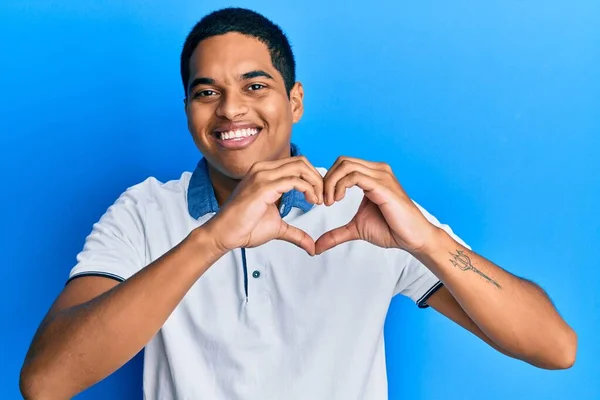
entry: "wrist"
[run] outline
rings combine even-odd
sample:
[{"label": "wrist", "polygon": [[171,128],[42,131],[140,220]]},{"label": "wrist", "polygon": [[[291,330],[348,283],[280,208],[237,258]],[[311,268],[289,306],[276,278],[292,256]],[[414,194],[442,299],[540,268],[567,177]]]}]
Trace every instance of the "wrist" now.
[{"label": "wrist", "polygon": [[425,257],[431,257],[442,248],[443,248],[449,236],[443,229],[432,224],[430,224],[430,228],[426,235],[422,245],[419,247],[409,252],[418,259]]},{"label": "wrist", "polygon": [[208,255],[211,260],[216,261],[228,252],[230,250],[223,247],[216,238],[211,226],[208,223],[193,230],[190,234],[187,239],[197,252]]}]

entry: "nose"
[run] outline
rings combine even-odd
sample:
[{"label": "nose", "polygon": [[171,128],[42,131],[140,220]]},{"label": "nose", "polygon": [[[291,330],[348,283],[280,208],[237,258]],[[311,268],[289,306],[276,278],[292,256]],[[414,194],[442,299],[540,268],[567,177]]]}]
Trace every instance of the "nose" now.
[{"label": "nose", "polygon": [[240,95],[231,92],[221,96],[220,103],[217,108],[216,111],[217,116],[231,120],[233,120],[248,113],[248,107],[244,100]]}]

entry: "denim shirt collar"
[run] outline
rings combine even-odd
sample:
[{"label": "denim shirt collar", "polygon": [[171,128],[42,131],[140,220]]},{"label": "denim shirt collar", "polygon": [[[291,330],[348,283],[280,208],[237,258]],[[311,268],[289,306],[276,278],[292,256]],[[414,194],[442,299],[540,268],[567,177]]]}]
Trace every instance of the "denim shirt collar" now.
[{"label": "denim shirt collar", "polygon": [[[208,213],[217,213],[219,209],[212,184],[209,177],[207,160],[203,157],[199,162],[190,179],[187,196],[189,213],[194,219],[198,219]],[[298,208],[305,212],[312,208],[312,204],[305,200],[304,193],[294,190],[284,193],[281,199],[280,213],[281,217],[285,217],[294,207]],[[291,156],[297,156],[302,155],[296,145],[291,143]]]}]

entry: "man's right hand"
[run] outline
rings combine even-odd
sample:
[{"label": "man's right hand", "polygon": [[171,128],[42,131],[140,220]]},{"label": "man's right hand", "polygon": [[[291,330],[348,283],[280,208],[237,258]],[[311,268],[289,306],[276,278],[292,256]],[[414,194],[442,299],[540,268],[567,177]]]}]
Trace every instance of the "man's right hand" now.
[{"label": "man's right hand", "polygon": [[263,161],[255,163],[241,181],[218,213],[202,227],[208,231],[219,249],[224,252],[243,247],[248,248],[258,246],[274,239],[284,240],[299,246],[311,255],[315,255],[315,247],[314,240],[304,231],[290,225],[283,221],[277,208],[276,204],[283,194],[293,189],[304,193],[306,200],[314,204],[323,204],[323,180],[316,168],[311,165],[305,157],[299,156],[273,161]]}]

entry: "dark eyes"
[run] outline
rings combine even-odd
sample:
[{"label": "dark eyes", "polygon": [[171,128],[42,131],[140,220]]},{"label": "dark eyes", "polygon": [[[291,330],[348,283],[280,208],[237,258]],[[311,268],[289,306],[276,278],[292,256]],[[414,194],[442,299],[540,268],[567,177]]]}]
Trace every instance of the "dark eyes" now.
[{"label": "dark eyes", "polygon": [[256,84],[252,84],[247,88],[251,91],[256,91],[266,87],[265,85],[254,83]]},{"label": "dark eyes", "polygon": [[198,92],[193,96],[196,97],[207,97],[211,96],[216,95],[216,92],[212,90],[203,90]]},{"label": "dark eyes", "polygon": [[[194,98],[204,98],[213,97],[219,94],[218,93],[218,92],[209,89],[205,89],[197,92],[194,94]],[[250,85],[249,85],[246,90],[252,92],[260,91],[261,90],[267,87],[265,85],[258,83],[254,83]]]}]

